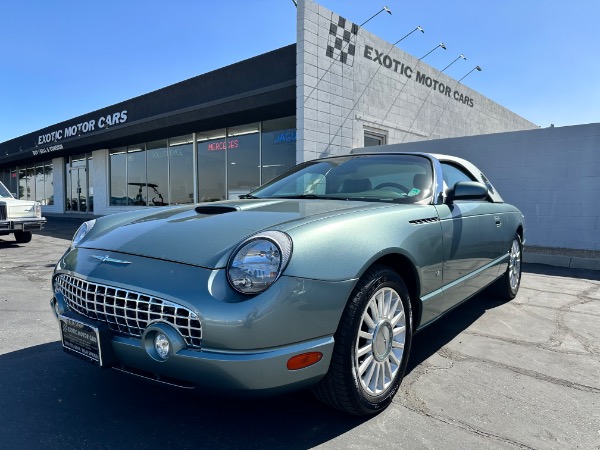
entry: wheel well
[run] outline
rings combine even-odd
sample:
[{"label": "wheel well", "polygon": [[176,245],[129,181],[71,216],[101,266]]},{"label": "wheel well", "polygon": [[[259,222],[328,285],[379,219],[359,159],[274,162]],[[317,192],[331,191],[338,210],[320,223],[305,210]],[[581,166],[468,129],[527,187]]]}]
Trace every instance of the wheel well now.
[{"label": "wheel well", "polygon": [[518,234],[520,238],[522,243],[523,243],[523,238],[524,238],[523,234],[523,229],[522,225],[520,225],[517,230],[517,234]]},{"label": "wheel well", "polygon": [[411,261],[406,256],[399,254],[388,254],[373,263],[378,264],[385,265],[389,267],[401,276],[409,292],[413,314],[413,330],[417,329],[420,323],[422,310],[422,305],[420,299],[420,282],[417,270]]}]

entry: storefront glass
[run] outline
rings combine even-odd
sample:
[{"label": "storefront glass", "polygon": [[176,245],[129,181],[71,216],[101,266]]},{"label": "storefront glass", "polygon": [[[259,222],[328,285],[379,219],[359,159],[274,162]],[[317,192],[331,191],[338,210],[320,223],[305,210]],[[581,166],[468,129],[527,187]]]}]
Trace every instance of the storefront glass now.
[{"label": "storefront glass", "polygon": [[216,201],[225,199],[226,163],[226,129],[221,129],[208,132],[197,133],[197,166],[199,193],[198,202],[205,202]]},{"label": "storefront glass", "polygon": [[295,166],[296,162],[296,139],[295,116],[262,122],[261,149],[262,153],[261,166],[261,184],[265,183]]},{"label": "storefront glass", "polygon": [[127,189],[128,205],[143,206],[147,206],[148,191],[146,177],[146,158],[145,145],[128,146],[127,153]]},{"label": "storefront glass", "polygon": [[168,205],[168,180],[169,174],[168,141],[166,140],[153,141],[146,144],[147,152],[147,171],[149,206],[161,206]]},{"label": "storefront glass", "polygon": [[128,201],[126,187],[126,174],[127,156],[125,147],[110,150],[110,206],[123,206],[128,204]]},{"label": "storefront glass", "polygon": [[193,159],[193,135],[188,135],[169,139],[169,164],[170,186],[170,204],[179,204],[194,203]]},{"label": "storefront glass", "polygon": [[241,195],[249,192],[260,185],[260,142],[259,123],[228,128],[227,141],[227,165],[228,199],[236,199]]}]

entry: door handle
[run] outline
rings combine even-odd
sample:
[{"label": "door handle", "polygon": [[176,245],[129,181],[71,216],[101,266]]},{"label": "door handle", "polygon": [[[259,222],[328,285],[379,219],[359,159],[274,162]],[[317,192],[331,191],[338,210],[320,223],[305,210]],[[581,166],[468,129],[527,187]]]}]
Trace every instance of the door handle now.
[{"label": "door handle", "polygon": [[500,227],[502,223],[501,224],[501,220],[499,216],[496,216],[494,217],[495,221],[497,227]]}]

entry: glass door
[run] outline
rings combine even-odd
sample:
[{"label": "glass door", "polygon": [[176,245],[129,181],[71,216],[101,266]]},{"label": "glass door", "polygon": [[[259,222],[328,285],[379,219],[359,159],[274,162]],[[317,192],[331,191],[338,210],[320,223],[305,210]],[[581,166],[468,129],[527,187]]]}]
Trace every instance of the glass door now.
[{"label": "glass door", "polygon": [[89,163],[91,162],[91,158],[81,155],[82,156],[72,157],[67,166],[66,201],[66,210],[70,212],[80,213],[93,212],[93,206],[92,202],[93,196],[91,195],[90,182],[88,175]]}]

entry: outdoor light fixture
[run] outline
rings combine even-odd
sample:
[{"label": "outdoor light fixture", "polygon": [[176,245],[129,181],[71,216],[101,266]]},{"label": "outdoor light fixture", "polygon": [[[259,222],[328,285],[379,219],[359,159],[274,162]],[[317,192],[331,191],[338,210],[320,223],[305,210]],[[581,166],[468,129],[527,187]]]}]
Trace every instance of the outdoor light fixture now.
[{"label": "outdoor light fixture", "polygon": [[385,5],[382,9],[368,19],[360,25],[359,26],[359,27],[363,27],[365,24],[378,15],[382,12],[385,11],[389,13],[391,15],[392,13],[390,9],[386,6]]},{"label": "outdoor light fixture", "polygon": [[420,32],[424,33],[424,29],[420,26],[417,26],[417,27],[405,35],[393,44],[394,45],[396,45],[407,37],[413,33],[417,31],[422,31]]},{"label": "outdoor light fixture", "polygon": [[453,64],[457,61],[462,58],[462,59],[466,60],[466,57],[462,54],[461,54],[449,64],[443,69],[440,71],[443,72]]},{"label": "outdoor light fixture", "polygon": [[472,69],[465,75],[459,80],[457,81],[459,82],[461,81],[474,71],[476,70],[478,71],[482,71],[482,68],[478,65]]},{"label": "outdoor light fixture", "polygon": [[419,61],[423,59],[434,51],[438,48],[442,48],[442,49],[446,50],[446,47],[444,43],[442,42],[439,44],[423,56],[424,57],[419,58]]}]

